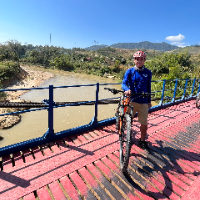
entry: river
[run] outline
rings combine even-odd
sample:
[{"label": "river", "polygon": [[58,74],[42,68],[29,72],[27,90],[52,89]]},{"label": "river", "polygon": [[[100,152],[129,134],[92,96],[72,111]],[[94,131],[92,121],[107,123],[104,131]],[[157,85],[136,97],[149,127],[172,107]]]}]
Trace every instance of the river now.
[{"label": "river", "polygon": [[[20,123],[16,125],[9,129],[0,130],[0,134],[4,139],[0,143],[0,147],[3,147],[12,144],[35,138],[42,136],[47,130],[48,126],[48,113],[46,109],[41,111],[34,111],[22,114],[22,119]],[[81,125],[88,124],[92,119],[94,115],[94,105],[90,105],[86,106],[77,106],[57,108],[54,109],[54,133],[64,130],[76,127]],[[56,76],[51,78],[39,87],[46,87],[50,85],[56,86],[79,85],[96,84],[97,82],[102,83],[115,83],[116,81],[106,78],[91,75],[79,74],[71,72],[67,72],[54,70],[48,70]],[[84,86],[86,87],[54,89],[54,102],[82,101],[95,100],[96,94],[96,86]],[[24,94],[19,98],[35,102],[40,102],[44,99],[48,99],[48,90],[33,90],[29,92]],[[115,110],[117,105],[115,104],[111,104],[107,105],[98,105],[98,120],[108,119],[106,118],[114,117]],[[109,92],[103,89],[106,86],[100,86],[99,99],[114,97],[116,97]],[[116,87],[120,88],[120,84],[119,86],[109,86],[117,88]],[[37,70],[39,68],[34,68]]]}]

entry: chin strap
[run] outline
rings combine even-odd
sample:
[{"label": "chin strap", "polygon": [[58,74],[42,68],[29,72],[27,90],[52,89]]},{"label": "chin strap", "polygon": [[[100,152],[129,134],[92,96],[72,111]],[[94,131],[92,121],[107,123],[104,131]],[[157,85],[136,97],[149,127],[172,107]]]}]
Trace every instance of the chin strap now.
[{"label": "chin strap", "polygon": [[144,64],[141,68],[139,68],[136,66],[134,66],[135,70],[138,71],[143,71],[145,67],[144,68]]}]

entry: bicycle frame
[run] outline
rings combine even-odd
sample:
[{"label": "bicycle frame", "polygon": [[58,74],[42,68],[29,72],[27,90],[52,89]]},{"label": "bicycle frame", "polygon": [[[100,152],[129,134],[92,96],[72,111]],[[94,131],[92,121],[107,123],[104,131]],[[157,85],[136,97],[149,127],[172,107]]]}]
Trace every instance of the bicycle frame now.
[{"label": "bicycle frame", "polygon": [[122,100],[120,100],[117,111],[120,117],[119,125],[119,129],[118,129],[120,137],[122,135],[121,131],[122,123],[124,116],[127,111],[127,110],[129,106],[131,110],[129,114],[132,116],[133,108],[134,107],[130,106],[131,99],[123,94]]}]

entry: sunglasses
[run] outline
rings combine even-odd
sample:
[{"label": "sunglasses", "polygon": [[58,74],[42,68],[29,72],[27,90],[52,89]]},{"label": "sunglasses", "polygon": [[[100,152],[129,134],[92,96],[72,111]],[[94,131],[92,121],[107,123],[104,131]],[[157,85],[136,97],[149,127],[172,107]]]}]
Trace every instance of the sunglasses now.
[{"label": "sunglasses", "polygon": [[145,58],[143,58],[135,57],[134,59],[138,61],[140,60],[141,61],[145,61]]}]

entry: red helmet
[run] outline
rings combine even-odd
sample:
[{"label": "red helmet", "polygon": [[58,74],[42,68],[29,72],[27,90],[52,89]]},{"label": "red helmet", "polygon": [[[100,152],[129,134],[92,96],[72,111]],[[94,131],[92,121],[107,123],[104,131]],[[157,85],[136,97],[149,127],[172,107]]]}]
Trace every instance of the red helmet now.
[{"label": "red helmet", "polygon": [[134,58],[137,57],[141,57],[146,58],[146,53],[142,51],[138,51],[136,52],[135,52],[133,56]]}]

